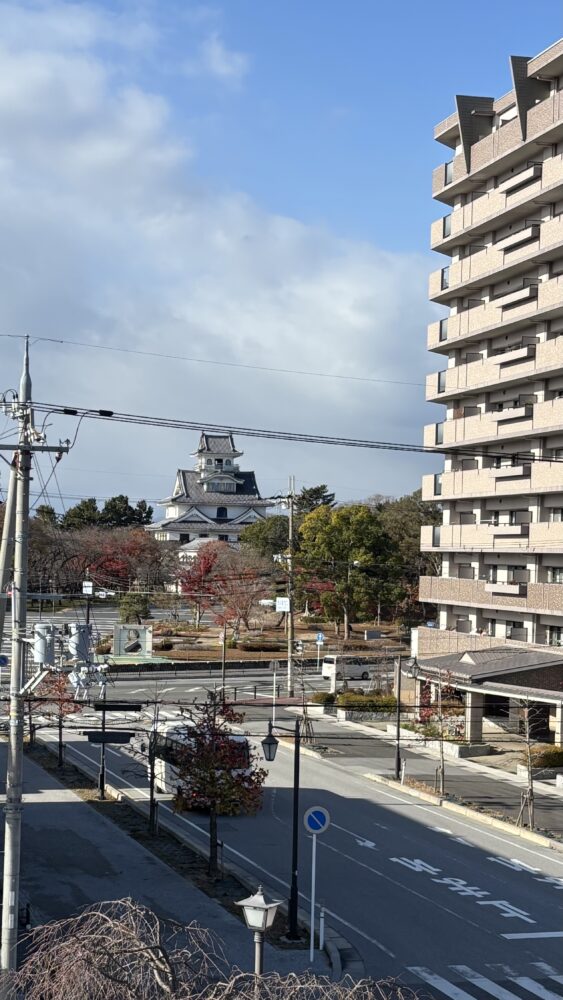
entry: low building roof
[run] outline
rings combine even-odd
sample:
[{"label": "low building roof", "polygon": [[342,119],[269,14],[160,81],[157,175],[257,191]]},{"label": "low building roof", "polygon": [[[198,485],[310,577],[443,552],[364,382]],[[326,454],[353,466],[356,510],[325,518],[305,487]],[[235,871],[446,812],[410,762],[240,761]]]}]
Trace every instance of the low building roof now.
[{"label": "low building roof", "polygon": [[477,681],[544,667],[558,666],[563,668],[563,658],[558,654],[539,650],[511,649],[507,647],[495,647],[485,651],[469,651],[462,653],[450,654],[419,660],[420,664],[429,675],[438,675],[444,671],[450,672],[453,677],[459,677],[471,681]]}]

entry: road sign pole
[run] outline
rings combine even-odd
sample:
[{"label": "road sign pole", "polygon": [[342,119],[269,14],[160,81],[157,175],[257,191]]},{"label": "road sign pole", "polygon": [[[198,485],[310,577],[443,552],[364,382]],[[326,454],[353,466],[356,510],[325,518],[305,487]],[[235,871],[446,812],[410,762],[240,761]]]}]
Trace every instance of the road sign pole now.
[{"label": "road sign pole", "polygon": [[321,646],[319,642],[317,642],[317,673],[321,672],[320,671],[320,652]]},{"label": "road sign pole", "polygon": [[275,724],[276,698],[276,661],[272,661],[274,662],[273,671],[273,680],[272,703],[272,726],[276,725]]},{"label": "road sign pole", "polygon": [[311,898],[310,921],[310,962],[313,962],[315,947],[315,904],[316,882],[316,846],[317,836],[314,832],[312,836],[312,860],[311,883]]}]

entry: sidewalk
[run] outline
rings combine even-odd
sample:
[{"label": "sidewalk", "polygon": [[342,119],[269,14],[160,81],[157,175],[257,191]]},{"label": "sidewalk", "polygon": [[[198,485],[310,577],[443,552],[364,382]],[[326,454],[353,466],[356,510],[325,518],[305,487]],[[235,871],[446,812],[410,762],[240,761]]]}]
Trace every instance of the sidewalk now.
[{"label": "sidewalk", "polygon": [[[253,969],[254,954],[253,935],[244,924],[186,879],[179,875],[68,789],[29,759],[24,758],[24,809],[22,829],[22,861],[21,904],[30,903],[33,924],[68,916],[79,908],[93,902],[130,896],[162,915],[186,923],[194,920],[213,931],[222,939],[228,960],[245,970]],[[290,950],[274,948],[265,942],[265,970],[274,969],[280,973],[299,972],[309,967],[308,949]],[[318,954],[313,969],[324,974],[329,972],[326,959]],[[5,768],[6,746],[0,744],[0,768]]]}]

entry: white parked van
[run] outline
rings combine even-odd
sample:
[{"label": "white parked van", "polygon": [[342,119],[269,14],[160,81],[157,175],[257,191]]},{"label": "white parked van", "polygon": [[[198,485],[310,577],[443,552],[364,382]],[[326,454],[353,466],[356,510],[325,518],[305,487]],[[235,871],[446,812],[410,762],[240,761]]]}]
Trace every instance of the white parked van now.
[{"label": "white parked van", "polygon": [[375,665],[370,663],[365,659],[357,656],[347,655],[327,655],[323,657],[322,668],[322,677],[326,679],[332,679],[333,677],[338,681],[342,680],[355,679],[368,680]]}]

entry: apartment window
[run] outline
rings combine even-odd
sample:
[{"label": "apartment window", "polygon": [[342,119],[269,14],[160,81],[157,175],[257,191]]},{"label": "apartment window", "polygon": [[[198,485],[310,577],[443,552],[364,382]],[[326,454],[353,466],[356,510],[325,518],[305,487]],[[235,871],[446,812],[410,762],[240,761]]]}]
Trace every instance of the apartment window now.
[{"label": "apartment window", "polygon": [[433,547],[440,547],[440,530],[441,526],[433,526],[432,531],[432,543]]},{"label": "apartment window", "polygon": [[496,637],[497,627],[497,621],[494,619],[488,619],[487,622],[487,632],[488,636],[492,637]]},{"label": "apartment window", "polygon": [[449,269],[450,271],[449,265],[441,269],[441,289],[444,290],[449,288]]},{"label": "apartment window", "polygon": [[442,474],[434,474],[434,495],[439,497],[442,493]]},{"label": "apartment window", "polygon": [[[446,370],[438,372],[438,392],[444,392],[446,389]],[[563,389],[562,392],[563,395]]]},{"label": "apartment window", "polygon": [[443,318],[445,319],[440,320],[439,329],[439,341],[442,342],[446,340],[447,338],[448,322],[448,318]]},{"label": "apartment window", "polygon": [[497,568],[496,564],[491,566],[487,567],[487,582],[493,584],[497,584]]},{"label": "apartment window", "polygon": [[444,238],[451,236],[451,214],[443,217],[442,224],[443,222],[442,229],[442,234]]},{"label": "apartment window", "polygon": [[443,430],[444,426],[443,422],[435,424],[435,444],[440,446],[443,442]]},{"label": "apartment window", "polygon": [[453,180],[453,159],[445,164],[444,173],[444,183],[447,185],[451,184]]},{"label": "apartment window", "polygon": [[512,638],[519,641],[527,641],[527,629],[524,627],[522,622],[514,621],[506,621],[506,638]]},{"label": "apartment window", "polygon": [[547,567],[547,582],[555,584],[563,584],[563,567]]},{"label": "apartment window", "polygon": [[554,523],[559,523],[563,522],[563,508],[550,508],[549,518],[549,522]]},{"label": "apartment window", "polygon": [[490,518],[490,522],[492,526],[498,526],[499,524],[499,512],[500,511],[496,510],[491,512]]}]

